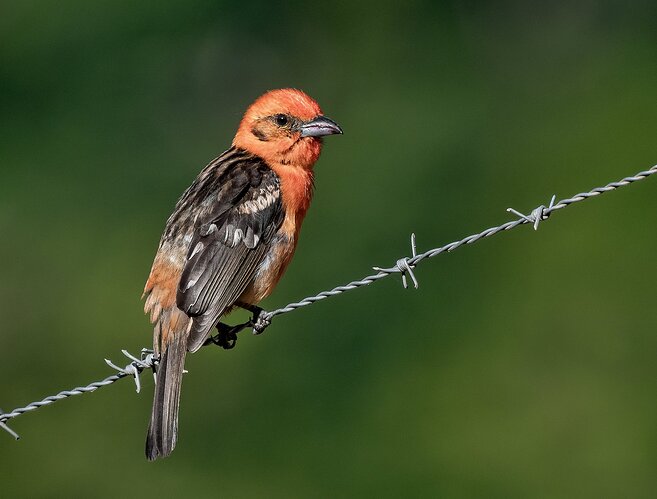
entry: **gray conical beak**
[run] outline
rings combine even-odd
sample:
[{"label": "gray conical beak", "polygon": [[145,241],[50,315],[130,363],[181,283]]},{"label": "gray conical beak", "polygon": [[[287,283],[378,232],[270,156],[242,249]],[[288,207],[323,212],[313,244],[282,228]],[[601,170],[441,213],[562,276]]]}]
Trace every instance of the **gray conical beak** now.
[{"label": "gray conical beak", "polygon": [[316,118],[304,123],[299,127],[302,137],[320,137],[335,134],[342,134],[343,132],[340,126],[332,120],[324,116],[319,116]]}]

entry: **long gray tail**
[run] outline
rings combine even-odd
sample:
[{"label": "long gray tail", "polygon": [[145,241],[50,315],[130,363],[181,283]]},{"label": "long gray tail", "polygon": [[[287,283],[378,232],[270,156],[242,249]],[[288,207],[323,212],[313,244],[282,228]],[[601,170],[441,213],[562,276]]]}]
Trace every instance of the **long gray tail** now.
[{"label": "long gray tail", "polygon": [[152,413],[147,435],[145,451],[147,459],[152,461],[160,457],[167,457],[174,449],[177,441],[179,402],[185,357],[187,349],[187,340],[185,334],[175,334],[171,339],[161,356],[157,372]]}]

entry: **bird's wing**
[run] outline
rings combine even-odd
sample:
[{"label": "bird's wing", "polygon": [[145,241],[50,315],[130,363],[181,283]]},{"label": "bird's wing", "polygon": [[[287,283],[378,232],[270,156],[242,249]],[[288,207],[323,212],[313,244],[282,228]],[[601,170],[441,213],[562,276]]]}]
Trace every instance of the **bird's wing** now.
[{"label": "bird's wing", "polygon": [[285,218],[278,175],[257,157],[250,156],[242,161],[235,162],[214,179],[215,188],[200,189],[203,199],[187,200],[193,204],[207,205],[209,196],[212,205],[201,212],[201,216],[196,221],[191,243],[177,292],[177,306],[195,320],[188,341],[188,348],[193,351],[199,348],[218,319],[239,297],[253,280],[260,265],[265,258],[271,246],[271,240]]}]

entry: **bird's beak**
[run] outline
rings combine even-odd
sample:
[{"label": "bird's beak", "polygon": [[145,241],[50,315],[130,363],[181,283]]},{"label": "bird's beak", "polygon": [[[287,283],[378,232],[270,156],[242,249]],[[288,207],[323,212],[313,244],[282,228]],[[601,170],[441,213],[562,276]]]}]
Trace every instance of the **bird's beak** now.
[{"label": "bird's beak", "polygon": [[320,137],[335,134],[344,134],[340,126],[332,120],[324,116],[319,116],[302,124],[299,128],[302,137]]}]

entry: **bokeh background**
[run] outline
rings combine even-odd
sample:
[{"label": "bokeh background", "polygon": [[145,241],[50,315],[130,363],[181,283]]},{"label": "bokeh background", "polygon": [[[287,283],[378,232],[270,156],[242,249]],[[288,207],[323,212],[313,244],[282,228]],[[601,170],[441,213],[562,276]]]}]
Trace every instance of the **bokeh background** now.
[{"label": "bokeh background", "polygon": [[[0,8],[0,407],[6,410],[110,374],[103,357],[125,364],[119,350],[148,346],[151,332],[139,299],[163,225],[178,196],[208,161],[227,147],[246,105],[267,89],[293,85],[309,92],[344,129],[345,136],[328,138],[317,171],[317,192],[294,264],[266,307],[272,308],[368,274],[372,265],[387,266],[409,251],[409,233],[416,231],[421,251],[508,220],[507,206],[527,212],[555,193],[564,198],[657,164],[657,8],[655,2],[557,2],[542,6],[518,2],[235,2],[166,0],[134,2],[116,1],[4,2]],[[13,420],[20,442],[0,433],[0,494],[4,497],[195,497],[274,498],[341,497],[654,497],[657,481],[657,311],[655,306],[657,181],[652,179],[557,213],[535,233],[527,226],[427,262],[417,270],[421,288],[404,290],[398,276],[279,318],[262,337],[243,336],[234,351],[207,348],[187,360],[178,448],[169,460],[148,464],[143,457],[143,445],[153,384],[147,375],[141,396],[129,380]]]}]

